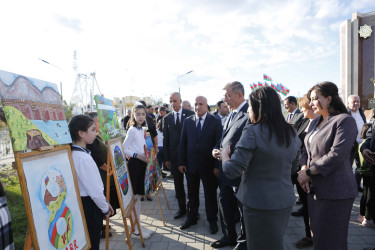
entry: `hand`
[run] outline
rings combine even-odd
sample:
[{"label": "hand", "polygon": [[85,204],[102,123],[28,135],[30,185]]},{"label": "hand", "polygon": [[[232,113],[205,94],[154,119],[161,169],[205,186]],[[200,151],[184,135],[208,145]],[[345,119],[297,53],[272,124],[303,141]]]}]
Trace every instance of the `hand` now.
[{"label": "hand", "polygon": [[311,178],[306,174],[306,170],[301,170],[297,172],[298,176],[298,179],[297,179],[300,185],[304,191],[308,193],[310,192],[310,188],[309,183],[311,180]]},{"label": "hand", "polygon": [[221,152],[221,156],[222,162],[223,164],[230,159],[229,154],[230,156],[231,148],[230,150],[230,145],[226,146],[228,147],[222,149]]},{"label": "hand", "polygon": [[154,147],[155,155],[156,155],[159,151],[158,147]]},{"label": "hand", "polygon": [[220,175],[220,172],[218,168],[214,168],[213,170],[213,174],[217,177],[221,176]]},{"label": "hand", "polygon": [[169,169],[170,169],[170,161],[166,161],[165,163],[164,161],[164,165]]},{"label": "hand", "polygon": [[213,157],[219,160],[221,160],[221,153],[219,149],[213,149],[212,154]]},{"label": "hand", "polygon": [[108,169],[107,165],[106,164],[105,162],[104,164],[99,167],[101,170],[107,171]]},{"label": "hand", "polygon": [[149,160],[151,160],[144,155],[146,154],[137,154],[137,158],[140,160],[146,162],[144,163],[149,163]]},{"label": "hand", "polygon": [[365,160],[367,163],[375,165],[375,153],[368,149],[364,149],[363,152],[363,156]]},{"label": "hand", "polygon": [[185,173],[186,171],[186,166],[179,166],[178,169],[181,173]]},{"label": "hand", "polygon": [[111,205],[108,203],[109,207],[109,212],[105,215],[103,217],[104,220],[108,220],[110,216],[114,214],[114,211]]}]

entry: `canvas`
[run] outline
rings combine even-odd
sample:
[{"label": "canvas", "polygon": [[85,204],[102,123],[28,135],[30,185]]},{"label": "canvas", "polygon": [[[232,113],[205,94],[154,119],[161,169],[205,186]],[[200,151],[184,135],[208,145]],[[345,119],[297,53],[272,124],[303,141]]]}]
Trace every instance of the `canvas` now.
[{"label": "canvas", "polygon": [[87,231],[79,196],[78,186],[74,177],[69,151],[66,149],[45,153],[33,152],[38,154],[29,157],[21,158],[21,167],[19,166],[20,181],[22,178],[22,183],[26,183],[27,192],[23,193],[25,201],[26,209],[31,211],[31,218],[29,218],[29,226],[31,226],[38,245],[40,249],[88,249],[88,238]]},{"label": "canvas", "polygon": [[158,163],[154,149],[155,148],[151,148],[151,151],[150,151],[146,154],[149,158],[150,160],[148,164],[147,164],[145,176],[145,191],[146,195],[150,190],[156,191],[158,181],[162,178],[161,170]]},{"label": "canvas", "polygon": [[29,149],[33,149],[45,146],[65,144],[71,143],[71,139],[61,99],[55,84],[40,80],[0,70],[0,97],[9,129],[14,151],[21,151]]},{"label": "canvas", "polygon": [[120,128],[115,108],[113,106],[112,100],[96,95],[94,99],[95,99],[98,114],[100,125],[100,129],[101,137],[103,141],[107,141],[114,138],[121,137]]},{"label": "canvas", "polygon": [[126,209],[132,200],[133,194],[132,188],[125,159],[124,154],[122,150],[121,140],[120,139],[112,141],[110,141],[109,144],[112,161],[114,164],[114,176],[117,187],[117,189],[120,193],[123,209]]}]

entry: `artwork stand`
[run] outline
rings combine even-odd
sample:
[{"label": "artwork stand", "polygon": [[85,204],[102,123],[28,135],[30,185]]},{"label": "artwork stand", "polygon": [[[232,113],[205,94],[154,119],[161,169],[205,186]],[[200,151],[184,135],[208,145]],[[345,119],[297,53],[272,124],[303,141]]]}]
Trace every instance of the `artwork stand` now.
[{"label": "artwork stand", "polygon": [[[126,234],[126,238],[125,240],[130,250],[132,250],[131,235],[134,231],[136,226],[137,226],[143,248],[145,248],[145,245],[140,225],[140,221],[138,221],[138,217],[135,209],[135,205],[137,201],[133,194],[131,200],[129,204],[125,208],[122,199],[120,187],[117,178],[114,178],[116,185],[116,189],[120,206],[121,211]],[[121,142],[121,138],[116,138],[110,140],[106,142],[108,148],[107,157],[107,173],[106,194],[106,198],[108,202],[110,199],[110,177],[115,174],[116,167],[112,157],[110,144],[114,142]],[[106,250],[110,249],[109,248],[109,219],[106,220]],[[127,223],[127,219],[130,219],[131,227],[129,231]],[[132,213],[133,213],[135,219],[133,222]],[[128,176],[129,180],[131,178]],[[131,184],[129,181],[129,185]]]},{"label": "artwork stand", "polygon": [[161,204],[160,201],[158,194],[158,191],[161,189],[163,192],[165,200],[168,210],[170,210],[170,208],[165,192],[162,182],[161,178],[160,180],[159,178],[155,192],[155,196],[156,196],[158,202],[160,213],[163,223],[164,227],[166,225],[162,210]]}]

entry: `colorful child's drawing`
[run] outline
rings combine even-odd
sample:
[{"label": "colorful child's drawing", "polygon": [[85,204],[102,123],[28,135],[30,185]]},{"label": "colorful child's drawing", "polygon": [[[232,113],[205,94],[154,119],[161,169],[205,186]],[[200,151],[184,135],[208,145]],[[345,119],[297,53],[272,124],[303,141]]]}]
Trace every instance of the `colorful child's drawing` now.
[{"label": "colorful child's drawing", "polygon": [[96,95],[94,99],[95,99],[100,124],[101,136],[103,140],[104,141],[121,136],[119,123],[118,120],[115,108],[113,107],[112,100]]},{"label": "colorful child's drawing", "polygon": [[0,98],[2,103],[10,133],[14,151],[19,151],[38,148],[43,146],[65,144],[71,143],[71,139],[60,96],[56,85],[51,83],[0,70]]},{"label": "colorful child's drawing", "polygon": [[118,189],[120,192],[121,200],[122,198],[123,209],[126,209],[130,203],[131,199],[132,199],[133,193],[131,185],[131,181],[128,174],[128,171],[126,163],[122,149],[121,141],[120,138],[119,139],[114,141],[110,141],[110,148],[113,161],[114,162],[116,171],[114,172],[114,176],[116,184],[117,186],[118,184]]},{"label": "colorful child's drawing", "polygon": [[85,225],[83,219],[83,211],[80,207],[76,189],[71,164],[67,149],[64,150],[35,155],[27,158],[21,158],[22,168],[24,175],[35,231],[37,241],[40,249],[79,249],[86,248],[88,243],[87,233],[85,233]]}]

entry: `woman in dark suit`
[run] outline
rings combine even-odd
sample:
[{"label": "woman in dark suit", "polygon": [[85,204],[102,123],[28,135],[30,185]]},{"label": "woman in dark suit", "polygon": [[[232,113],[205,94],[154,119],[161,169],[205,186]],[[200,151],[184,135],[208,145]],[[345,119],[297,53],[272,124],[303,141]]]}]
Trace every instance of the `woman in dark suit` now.
[{"label": "woman in dark suit", "polygon": [[230,159],[230,145],[222,150],[221,155],[224,174],[231,179],[243,176],[236,196],[243,205],[243,214],[245,222],[247,246],[248,249],[283,249],[283,239],[292,207],[296,200],[290,177],[292,162],[296,159],[301,143],[294,128],[286,122],[282,115],[280,102],[277,92],[269,87],[263,87],[251,93],[249,97],[249,107],[248,111],[252,124],[246,125]]},{"label": "woman in dark suit", "polygon": [[[310,228],[308,212],[307,201],[307,194],[298,183],[297,179],[298,175],[297,173],[294,175],[292,175],[292,180],[296,185],[300,200],[302,201],[302,213],[304,221],[305,227],[306,236],[294,244],[298,248],[305,248],[313,245],[313,243]],[[302,143],[303,142],[311,123],[313,119],[317,117],[318,115],[314,113],[310,106],[310,101],[306,94],[304,97],[299,99],[299,104],[301,108],[301,112],[303,113],[304,119],[299,124],[297,128],[297,133]],[[302,152],[303,146],[302,144],[300,152]],[[301,166],[300,161],[298,163],[300,168]]]},{"label": "woman in dark suit", "polygon": [[302,168],[299,173],[298,180],[303,189],[307,192],[308,206],[310,221],[310,225],[313,237],[313,243],[315,249],[343,250],[347,249],[347,244],[348,226],[354,199],[357,195],[357,188],[355,179],[350,162],[350,154],[357,135],[357,129],[355,120],[348,112],[338,94],[338,88],[334,83],[328,82],[322,82],[310,89],[308,96],[311,101],[310,105],[315,114],[320,115],[312,121],[309,129],[304,141],[305,146],[302,154],[301,161]]}]

